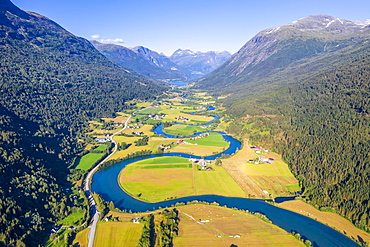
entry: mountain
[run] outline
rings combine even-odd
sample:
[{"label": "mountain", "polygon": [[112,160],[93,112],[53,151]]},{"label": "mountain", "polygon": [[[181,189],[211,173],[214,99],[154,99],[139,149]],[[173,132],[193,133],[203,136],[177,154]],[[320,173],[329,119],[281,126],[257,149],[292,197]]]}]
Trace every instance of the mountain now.
[{"label": "mountain", "polygon": [[144,47],[136,47],[131,49],[123,46],[112,44],[106,44],[95,41],[90,41],[95,47],[98,50],[105,56],[112,61],[121,66],[131,69],[149,77],[154,79],[167,80],[187,80],[188,76],[165,56],[161,55],[156,52]]},{"label": "mountain", "polygon": [[250,40],[226,63],[205,77],[196,81],[194,87],[208,90],[216,96],[224,96],[220,101],[227,110],[225,120],[230,123],[228,131],[246,138],[254,145],[263,145],[279,152],[288,163],[293,173],[300,182],[305,199],[316,207],[325,210],[336,212],[349,219],[357,226],[366,230],[370,229],[370,188],[368,182],[370,171],[370,158],[369,154],[370,142],[369,130],[370,122],[370,21],[349,21],[324,15],[306,17],[284,26],[276,27],[262,31]]},{"label": "mountain", "polygon": [[83,129],[92,117],[112,116],[118,111],[126,107],[125,102],[132,99],[153,99],[166,89],[149,80],[138,76],[114,64],[95,49],[87,40],[73,35],[51,20],[38,14],[21,10],[8,0],[1,0],[0,5],[0,88],[1,92],[0,103],[0,246],[36,246],[42,244],[55,222],[69,214],[73,203],[66,195],[66,188],[72,185],[67,181],[68,169],[77,153],[81,151],[81,144],[77,141],[77,137],[82,138]]},{"label": "mountain", "polygon": [[[321,61],[336,52],[345,52],[345,49],[354,46],[356,42],[363,42],[363,37],[367,37],[370,21],[359,21],[353,22],[325,15],[319,15],[306,17],[286,25],[267,29],[259,33],[249,41],[228,61],[213,73],[203,79],[199,80],[198,87],[205,87],[217,84],[224,87],[235,87],[252,81],[257,85],[262,84],[256,80],[263,80],[269,76],[276,77],[277,73],[285,73],[284,68],[288,66],[300,66],[304,69],[320,70],[330,65],[342,62],[335,59],[327,63],[319,64],[312,63],[307,59],[321,59]],[[299,70],[294,70],[295,75],[299,76]],[[310,64],[310,68],[304,67],[306,62]]]},{"label": "mountain", "polygon": [[206,52],[194,52],[190,50],[183,50],[179,49],[176,51],[169,57],[142,46],[138,46],[133,48],[129,48],[119,45],[101,43],[97,41],[90,41],[102,54],[112,61],[121,66],[135,71],[154,79],[165,80],[181,80],[185,81],[191,79],[195,79],[205,75],[216,69],[230,58],[231,54],[225,51],[223,52],[216,52],[212,51]]},{"label": "mountain", "polygon": [[217,68],[227,61],[232,55],[227,51],[221,52],[210,51],[206,52],[198,52],[200,51],[195,52],[188,49],[184,50],[178,48],[170,57],[171,61],[184,68],[191,72],[190,73],[191,79],[195,79],[203,76],[209,73]]}]

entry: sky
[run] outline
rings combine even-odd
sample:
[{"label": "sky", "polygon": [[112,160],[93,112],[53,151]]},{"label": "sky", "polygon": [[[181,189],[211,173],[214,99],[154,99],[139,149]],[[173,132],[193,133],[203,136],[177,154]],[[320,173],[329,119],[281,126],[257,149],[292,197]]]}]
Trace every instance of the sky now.
[{"label": "sky", "polygon": [[304,17],[311,15],[324,14],[351,21],[370,19],[370,0],[364,0],[237,0],[186,0],[180,1],[172,0],[24,0],[10,0],[16,5],[24,10],[36,12],[53,20],[73,34],[91,40],[93,39],[102,42],[119,44],[128,47],[143,46],[169,56],[177,49],[190,49],[194,51],[228,51],[235,54],[245,43],[259,32],[268,28],[287,24]]}]

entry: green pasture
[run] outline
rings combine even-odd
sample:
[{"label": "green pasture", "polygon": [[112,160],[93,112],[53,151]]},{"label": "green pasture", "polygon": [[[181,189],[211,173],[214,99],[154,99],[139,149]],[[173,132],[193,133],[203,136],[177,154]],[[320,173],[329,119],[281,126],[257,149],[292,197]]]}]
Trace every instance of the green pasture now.
[{"label": "green pasture", "polygon": [[212,165],[213,171],[196,171],[194,174],[194,183],[196,190],[196,194],[200,195],[203,194],[214,194],[226,196],[241,197],[245,197],[245,193],[233,179],[223,167]]},{"label": "green pasture", "polygon": [[301,189],[299,185],[300,184],[294,184],[292,185],[286,185],[286,187],[289,192],[293,192],[300,191]]},{"label": "green pasture", "polygon": [[104,154],[105,153],[88,153],[80,158],[79,162],[75,169],[87,170],[91,168],[91,166],[97,162]]},{"label": "green pasture", "polygon": [[136,247],[139,241],[142,232],[143,224],[136,224],[129,222],[99,222],[97,228],[94,246],[105,247],[119,246],[132,247]]},{"label": "green pasture", "polygon": [[163,110],[159,107],[157,108],[147,108],[138,112],[138,114],[143,115],[153,114],[157,114],[157,113],[162,111]]},{"label": "green pasture", "polygon": [[182,163],[189,163],[188,159],[186,158],[178,157],[172,156],[174,157],[159,157],[147,159],[140,161],[134,163],[134,164],[139,165],[156,164],[165,164]]},{"label": "green pasture", "polygon": [[108,147],[108,145],[102,144],[104,145],[99,145],[98,147],[93,150],[97,151],[105,151]]},{"label": "green pasture", "polygon": [[223,167],[212,165],[213,171],[198,170],[198,166],[189,164],[188,159],[177,157],[160,157],[136,162],[125,167],[121,172],[119,178],[119,183],[123,189],[133,196],[139,199],[150,202],[156,202],[178,197],[207,194],[215,194],[227,196],[232,196],[245,197],[245,193],[226,171]]},{"label": "green pasture", "polygon": [[62,220],[59,221],[58,224],[68,226],[72,226],[76,224],[79,220],[83,218],[84,214],[83,212],[79,213],[72,213]]},{"label": "green pasture", "polygon": [[191,168],[192,166],[192,164],[174,164],[176,165],[171,164],[169,165],[146,165],[141,167],[141,169],[156,169],[161,168],[159,169],[170,168]]},{"label": "green pasture", "polygon": [[187,140],[187,142],[196,144],[200,145],[218,147],[223,147],[227,148],[229,145],[229,143],[225,141],[221,134],[217,133],[210,133],[209,136],[204,137],[194,140]]},{"label": "green pasture", "polygon": [[182,136],[187,136],[191,135],[196,132],[200,132],[206,130],[203,128],[200,127],[202,126],[195,126],[179,124],[174,124],[174,125],[164,128],[163,131],[168,134]]}]

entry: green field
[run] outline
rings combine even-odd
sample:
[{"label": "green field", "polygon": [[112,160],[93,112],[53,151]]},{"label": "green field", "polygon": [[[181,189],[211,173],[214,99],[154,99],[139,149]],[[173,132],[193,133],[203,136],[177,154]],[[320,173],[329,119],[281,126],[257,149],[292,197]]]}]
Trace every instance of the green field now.
[{"label": "green field", "polygon": [[[198,247],[209,246],[224,247],[235,246],[280,246],[301,247],[305,246],[303,243],[290,234],[275,225],[266,222],[251,214],[231,209],[209,205],[199,205],[188,205],[183,207],[179,207],[180,214],[179,234],[174,240],[174,246]],[[202,224],[199,223],[198,219],[208,219],[209,222]],[[232,235],[239,234],[240,238],[229,237],[230,233]]]},{"label": "green field", "polygon": [[102,144],[104,145],[99,145],[98,147],[93,150],[97,151],[105,151],[108,147],[108,145]]},{"label": "green field", "polygon": [[211,167],[215,170],[211,171],[199,171],[195,172],[194,177],[194,182],[196,193],[197,195],[206,194],[216,194],[225,196],[240,197],[245,197],[245,193],[233,179],[223,167],[214,165]]},{"label": "green field", "polygon": [[162,169],[167,168],[192,168],[192,164],[172,164],[168,165],[146,165],[141,168],[142,169],[158,169],[158,168]]},{"label": "green field", "polygon": [[158,107],[159,108],[149,108],[139,111],[138,114],[143,115],[153,114],[157,114],[158,112],[162,111],[162,109]]},{"label": "green field", "polygon": [[59,224],[69,226],[71,226],[78,222],[79,220],[83,218],[84,214],[83,212],[81,213],[73,213],[69,215],[65,218],[62,220],[57,223]]},{"label": "green field", "polygon": [[91,166],[97,162],[104,154],[105,153],[89,153],[81,157],[78,164],[75,169],[87,170],[91,168]]},{"label": "green field", "polygon": [[172,125],[172,126],[164,128],[163,131],[168,134],[182,136],[189,136],[196,132],[199,132],[207,130],[199,126],[195,126],[178,124],[176,124]]},{"label": "green field", "polygon": [[95,238],[94,242],[94,246],[105,247],[119,246],[132,247],[136,247],[140,238],[142,232],[143,224],[136,224],[129,222],[99,222],[97,229]]},{"label": "green field", "polygon": [[139,199],[150,202],[155,202],[175,198],[194,195],[211,194],[215,194],[227,196],[245,197],[245,193],[224,169],[220,166],[212,165],[213,171],[198,170],[199,166],[194,164],[192,166],[187,159],[178,157],[162,157],[160,158],[148,159],[131,164],[122,170],[119,177],[119,183],[123,189],[133,196]]},{"label": "green field", "polygon": [[188,159],[185,158],[172,156],[173,157],[160,157],[147,159],[140,161],[134,163],[136,164],[162,164],[179,163],[189,163]]},{"label": "green field", "polygon": [[204,137],[194,140],[187,140],[187,142],[192,143],[196,143],[199,145],[209,146],[216,147],[225,147],[225,148],[229,146],[229,143],[225,141],[221,134],[217,133],[210,133],[209,136]]}]

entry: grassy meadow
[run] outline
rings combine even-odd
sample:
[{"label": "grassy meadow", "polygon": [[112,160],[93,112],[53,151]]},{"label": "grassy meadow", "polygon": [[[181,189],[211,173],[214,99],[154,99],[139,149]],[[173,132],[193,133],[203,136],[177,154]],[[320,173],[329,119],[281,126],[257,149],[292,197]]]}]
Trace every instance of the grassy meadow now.
[{"label": "grassy meadow", "polygon": [[72,243],[74,245],[72,246],[87,247],[88,245],[88,234],[90,230],[91,229],[87,228],[77,233],[75,238]]},{"label": "grassy meadow", "polygon": [[99,146],[94,149],[96,151],[105,151],[108,147],[108,145],[104,144],[100,145],[97,145]]},{"label": "grassy meadow", "polygon": [[126,247],[136,247],[142,232],[143,224],[135,224],[131,222],[99,222],[96,233],[94,242],[94,246],[103,247],[125,246]]},{"label": "grassy meadow", "polygon": [[76,224],[79,220],[83,218],[84,214],[83,212],[81,213],[72,213],[67,216],[67,217],[62,220],[61,220],[57,223],[61,225],[72,226]]},{"label": "grassy meadow", "polygon": [[[210,205],[195,204],[191,205],[181,206],[176,208],[179,212],[180,221],[179,226],[179,234],[174,239],[173,246],[178,247],[187,246],[191,247],[204,246],[230,246],[233,244],[240,247],[245,246],[305,246],[303,243],[282,229],[270,223],[268,223],[251,214],[236,210]],[[131,218],[141,217],[149,213],[137,213],[133,214],[110,212],[107,215],[119,218],[120,222],[111,222],[99,221],[96,233],[94,246],[112,247],[119,246],[137,246],[138,241],[142,232],[143,225],[130,222]],[[87,246],[87,234],[89,229],[85,229],[77,235],[73,243],[81,246]],[[152,212],[155,216],[156,223],[160,216],[158,213],[164,209]],[[238,235],[241,237],[229,237],[229,235]],[[202,224],[201,220],[209,220]]]},{"label": "grassy meadow", "polygon": [[[288,165],[282,160],[280,155],[270,152],[263,154],[264,158],[274,158],[274,164],[255,164],[248,161],[251,159],[253,160],[260,157],[250,149],[248,143],[246,142],[238,153],[227,159],[222,160],[223,166],[244,191],[249,195],[258,198],[268,197],[271,193],[273,197],[284,196],[289,196],[292,192],[301,190],[300,189],[298,182],[290,171]],[[266,190],[268,194],[262,192]]]},{"label": "grassy meadow", "polygon": [[[265,222],[251,214],[226,208],[208,205],[188,205],[183,207],[178,207],[180,214],[179,235],[174,240],[174,246],[187,246],[191,247],[204,246],[230,246],[234,245],[239,247],[246,246],[305,246],[303,243],[282,229],[270,223]],[[233,237],[229,237],[229,235],[240,235],[239,238]],[[205,223],[198,222],[201,220],[210,220]]]},{"label": "grassy meadow", "polygon": [[96,163],[102,156],[103,158],[104,153],[89,153],[81,157],[75,169],[87,170],[91,168],[92,165]]},{"label": "grassy meadow", "polygon": [[235,182],[232,178],[222,167],[218,166],[212,165],[213,171],[198,170],[198,165],[192,164],[188,159],[177,157],[161,157],[137,162],[129,165],[121,171],[119,178],[119,182],[123,189],[133,196],[139,199],[150,202],[156,202],[184,196],[208,194],[215,194],[227,196],[232,196],[245,197],[245,193]]},{"label": "grassy meadow", "polygon": [[168,134],[182,136],[189,136],[197,132],[205,131],[207,129],[200,127],[202,126],[196,126],[177,124],[172,125],[172,126],[164,128],[163,131]]}]

